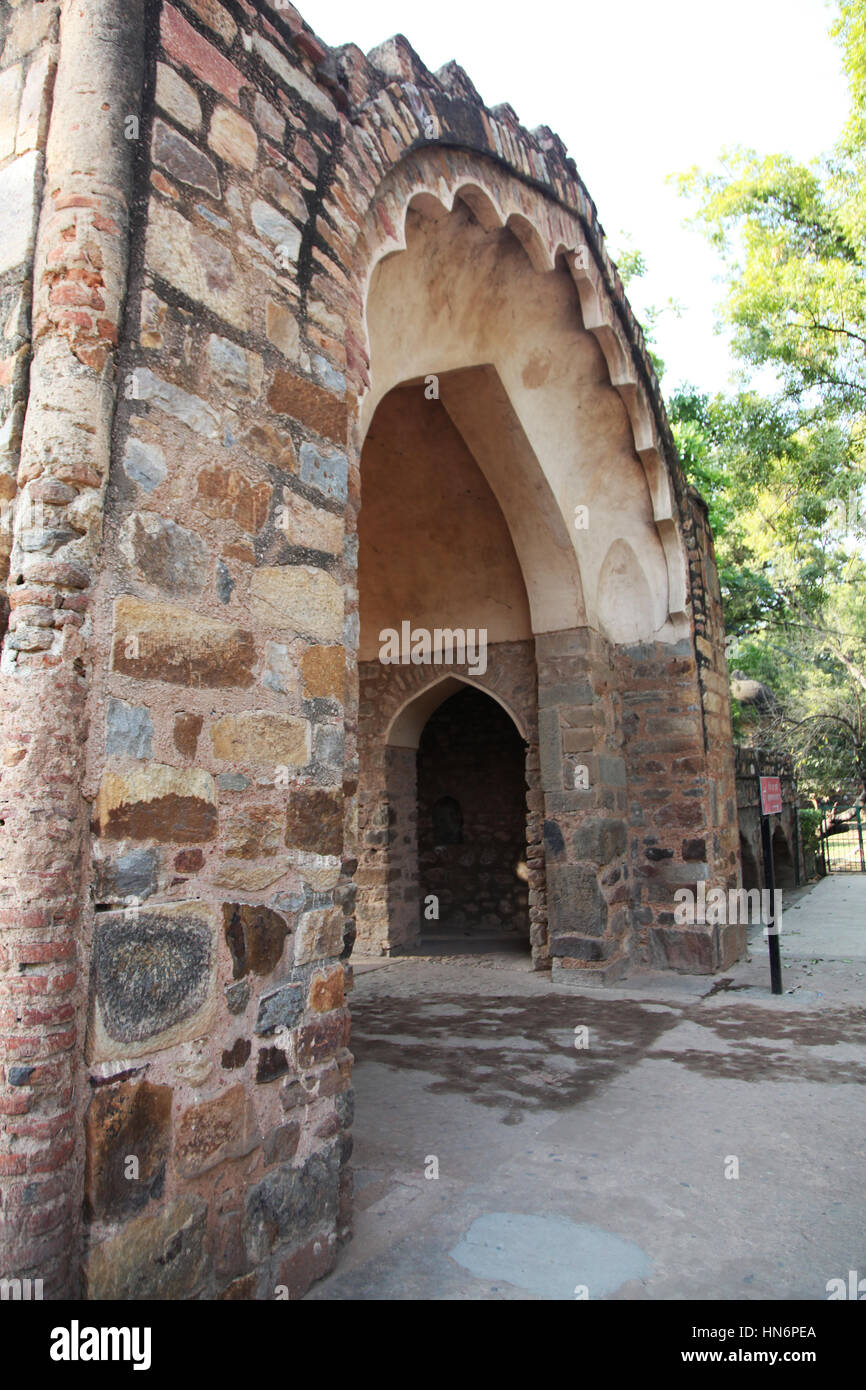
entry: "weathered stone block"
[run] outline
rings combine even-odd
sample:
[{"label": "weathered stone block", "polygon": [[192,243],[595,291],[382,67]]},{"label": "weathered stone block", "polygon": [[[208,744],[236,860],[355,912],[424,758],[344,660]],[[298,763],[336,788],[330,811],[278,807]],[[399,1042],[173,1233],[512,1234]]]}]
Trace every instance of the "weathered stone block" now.
[{"label": "weathered stone block", "polygon": [[120,700],[109,698],[106,718],[106,754],[110,757],[129,757],[137,759],[148,759],[152,757],[153,724],[148,708],[141,706],[131,706]]},{"label": "weathered stone block", "polygon": [[216,791],[213,778],[201,769],[180,769],[156,763],[147,763],[123,772],[105,771],[95,805],[95,821],[99,834],[108,839],[151,839],[166,843],[189,844],[213,839],[217,832]]},{"label": "weathered stone block", "polygon": [[250,587],[250,609],[259,620],[281,630],[289,630],[321,643],[338,642],[342,636],[344,596],[342,587],[325,571],[308,566],[262,567],[253,574]]},{"label": "weathered stone block", "polygon": [[147,443],[131,436],[126,443],[123,461],[124,470],[129,477],[147,492],[151,492],[165,480],[167,469],[165,456],[161,448],[156,445]]},{"label": "weathered stone block", "polygon": [[228,339],[212,334],[208,339],[207,355],[210,378],[219,393],[236,399],[255,399],[259,394],[263,378],[263,361],[260,355],[246,350]]},{"label": "weathered stone block", "polygon": [[248,1192],[245,1205],[244,1224],[244,1238],[249,1258],[254,1261],[262,1260],[281,1244],[296,1243],[315,1231],[328,1229],[335,1221],[338,1203],[340,1163],[336,1146],[323,1153],[314,1153],[299,1167],[281,1165],[268,1174]]},{"label": "weathered stone block", "polygon": [[196,479],[196,506],[210,517],[235,521],[243,530],[252,533],[259,532],[267,520],[272,488],[265,481],[254,482],[238,470],[214,465],[201,470]]},{"label": "weathered stone block", "polygon": [[305,694],[307,698],[333,698],[342,702],[344,695],[346,664],[346,652],[342,646],[325,647],[317,646],[307,649],[301,661],[301,668],[305,684]]},{"label": "weathered stone block", "polygon": [[712,973],[717,967],[716,929],[709,927],[705,930],[673,927],[653,926],[648,933],[650,964],[655,968],[676,970],[681,973]]},{"label": "weathered stone block", "polygon": [[175,716],[173,730],[173,741],[175,747],[181,755],[191,761],[195,758],[198,740],[203,724],[203,715],[184,712],[180,712]]},{"label": "weathered stone block", "polygon": [[251,988],[249,980],[245,979],[225,987],[226,1006],[232,1015],[238,1015],[244,1013],[249,1003],[251,995]]},{"label": "weathered stone block", "polygon": [[285,210],[290,213],[295,222],[302,225],[309,220],[309,210],[299,188],[277,168],[269,168],[262,172],[261,185],[265,192]]},{"label": "weathered stone block", "polygon": [[591,861],[599,865],[606,865],[625,852],[628,844],[628,830],[625,822],[604,818],[591,821],[575,832],[572,841],[575,859]]},{"label": "weathered stone block", "polygon": [[552,957],[565,958],[589,962],[594,962],[606,959],[608,952],[607,943],[603,940],[588,938],[572,934],[552,936],[549,945],[549,952]]},{"label": "weathered stone block", "polygon": [[309,1007],[315,1012],[322,1013],[341,1008],[344,1003],[344,997],[345,975],[342,967],[337,967],[326,975],[318,974],[313,978],[310,986]]},{"label": "weathered stone block", "polygon": [[284,1028],[293,1028],[303,1014],[304,1008],[304,988],[299,983],[281,986],[265,995],[260,999],[255,1028],[256,1035],[266,1036]]},{"label": "weathered stone block", "polygon": [[238,859],[212,863],[209,869],[208,877],[215,886],[231,893],[260,892],[274,884],[287,873],[291,866],[291,857],[285,854],[268,859],[265,863],[252,863]]},{"label": "weathered stone block", "polygon": [[[141,1210],[151,1199],[161,1197],[170,1143],[172,1088],[143,1081],[130,1082],[99,1089],[92,1096],[86,1119],[86,1159],[85,1192],[90,1216],[100,1221],[117,1219]],[[135,1159],[135,1168],[130,1164],[129,1159]]]},{"label": "weathered stone block", "polygon": [[338,1253],[337,1241],[324,1235],[308,1241],[304,1246],[279,1262],[274,1275],[275,1286],[286,1290],[288,1300],[299,1300],[316,1281],[325,1277],[336,1265]]},{"label": "weathered stone block", "polygon": [[166,3],[162,8],[160,18],[160,35],[165,51],[181,65],[186,67],[204,82],[238,105],[240,91],[245,85],[245,78],[235,67],[186,20],[174,6]]},{"label": "weathered stone block", "polygon": [[154,123],[152,143],[152,157],[155,164],[164,169],[176,180],[206,193],[217,200],[222,196],[218,173],[212,161],[190,141],[158,119]]},{"label": "weathered stone block", "polygon": [[258,151],[258,140],[254,127],[237,112],[224,105],[219,105],[214,112],[208,137],[208,143],[218,155],[237,167],[250,171],[256,167]]},{"label": "weathered stone block", "polygon": [[141,1216],[130,1221],[120,1233],[91,1250],[87,1270],[88,1299],[97,1301],[182,1300],[195,1293],[206,1273],[205,1242],[207,1203],[198,1196],[186,1196],[170,1203],[154,1216]]},{"label": "weathered stone block", "polygon": [[326,496],[343,503],[348,496],[348,462],[345,454],[341,452],[325,453],[313,444],[308,442],[301,445],[299,456],[301,478]]},{"label": "weathered stone block", "polygon": [[125,596],[115,601],[112,669],[140,679],[152,679],[174,684],[210,688],[247,687],[253,683],[254,643],[252,634],[236,627],[172,606]]},{"label": "weathered stone block", "polygon": [[294,314],[285,306],[269,299],[266,305],[266,335],[284,356],[293,361],[297,360],[300,349],[300,334],[298,322]]},{"label": "weathered stone block", "polygon": [[222,827],[224,853],[227,858],[242,858],[248,860],[273,857],[281,849],[281,816],[271,805],[246,805],[228,812]]},{"label": "weathered stone block", "polygon": [[96,897],[99,902],[117,901],[129,897],[145,899],[155,891],[157,884],[157,852],[153,849],[135,849],[115,859],[99,860],[95,861],[96,876]]},{"label": "weathered stone block", "polygon": [[253,1151],[262,1142],[254,1109],[243,1085],[236,1085],[212,1100],[189,1108],[180,1118],[174,1152],[177,1171],[184,1177],[196,1177],[226,1160],[242,1157]]},{"label": "weathered stone block", "polygon": [[348,1046],[350,1031],[350,1019],[347,1010],[338,1010],[299,1029],[296,1038],[296,1054],[298,1067],[303,1070],[317,1066],[333,1057],[343,1048]]},{"label": "weathered stone block", "polygon": [[213,237],[194,228],[181,214],[153,199],[150,205],[146,245],[146,262],[151,271],[209,309],[221,319],[246,332],[252,328],[252,310],[248,279],[239,274],[231,252]]},{"label": "weathered stone block", "polygon": [[289,415],[319,434],[336,442],[345,443],[347,428],[347,407],[345,402],[337,399],[334,395],[304,378],[278,369],[268,394],[268,404],[277,413]]},{"label": "weathered stone block", "polygon": [[287,87],[327,119],[333,121],[337,119],[337,111],[332,101],[323,90],[312,81],[301,68],[293,67],[286,58],[274,45],[257,33],[253,34],[253,50],[278,77],[285,83]]},{"label": "weathered stone block", "polygon": [[119,549],[142,579],[179,597],[199,594],[208,580],[209,560],[206,544],[200,536],[184,527],[150,512],[134,512],[124,521],[119,537]]},{"label": "weathered stone block", "polygon": [[311,753],[311,734],[309,721],[295,717],[251,710],[246,710],[236,715],[227,715],[212,726],[210,733],[214,756],[221,759],[255,765],[274,767],[280,765],[300,767],[309,762]]},{"label": "weathered stone block", "polygon": [[285,132],[285,121],[274,108],[260,93],[256,93],[253,98],[253,112],[255,121],[261,130],[273,141],[278,145],[282,142]]},{"label": "weathered stone block", "polygon": [[200,903],[169,904],[157,909],[99,914],[94,931],[92,970],[96,1011],[89,1044],[92,1062],[139,1056],[206,1034],[212,1023],[216,977],[216,919],[211,909]]},{"label": "weathered stone block", "polygon": [[268,1133],[265,1138],[263,1150],[263,1158],[266,1167],[288,1163],[293,1159],[297,1151],[301,1133],[301,1127],[299,1122],[293,1122],[278,1127]]},{"label": "weathered stone block", "polygon": [[180,124],[191,130],[197,130],[201,123],[201,107],[194,90],[171,66],[160,62],[157,66],[156,95],[156,103],[170,116]]},{"label": "weathered stone block", "polygon": [[300,683],[298,677],[297,665],[290,655],[288,644],[283,643],[267,642],[265,652],[265,666],[262,676],[262,685],[281,694],[300,694]]},{"label": "weathered stone block", "polygon": [[287,816],[285,844],[290,847],[313,852],[322,855],[341,855],[343,846],[344,797],[342,792],[315,788],[296,788],[291,791]]},{"label": "weathered stone block", "polygon": [[548,866],[547,887],[551,940],[562,933],[576,933],[582,935],[603,936],[607,921],[607,904],[599,886],[596,871],[588,866],[557,863]]},{"label": "weathered stone block", "polygon": [[151,402],[164,413],[178,420],[196,433],[212,439],[217,437],[219,430],[219,416],[210,405],[198,397],[156,375],[147,368],[137,367],[132,374],[133,388],[133,399]]},{"label": "weathered stone block", "polygon": [[260,199],[253,201],[250,212],[253,224],[258,234],[279,247],[281,256],[296,262],[301,243],[301,235],[297,227],[268,203]]},{"label": "weathered stone block", "polygon": [[291,435],[287,430],[277,428],[267,423],[255,423],[242,433],[241,438],[244,447],[252,454],[274,464],[281,469],[292,471],[295,465],[295,453]]},{"label": "weathered stone block", "polygon": [[231,1049],[222,1051],[221,1064],[223,1069],[229,1070],[243,1068],[251,1054],[251,1043],[249,1039],[243,1038],[237,1038]]},{"label": "weathered stone block", "polygon": [[299,495],[283,488],[283,501],[278,512],[278,524],[289,545],[315,550],[335,555],[342,551],[344,538],[344,523],[342,518],[317,506]]},{"label": "weathered stone block", "polygon": [[232,956],[234,979],[241,979],[251,972],[262,977],[271,974],[281,959],[289,929],[288,923],[279,912],[260,905],[230,903],[223,905],[224,934]]},{"label": "weathered stone block", "polygon": [[216,0],[188,0],[189,6],[199,17],[210,28],[222,38],[227,47],[231,47],[237,31],[237,25],[225,7]]},{"label": "weathered stone block", "polygon": [[257,1054],[255,1084],[268,1084],[281,1077],[286,1075],[291,1069],[288,1055],[283,1049],[276,1047],[262,1047]]},{"label": "weathered stone block", "polygon": [[336,907],[309,911],[300,915],[298,920],[295,939],[294,960],[295,965],[301,965],[312,961],[337,957],[342,953],[344,918],[341,910]]}]

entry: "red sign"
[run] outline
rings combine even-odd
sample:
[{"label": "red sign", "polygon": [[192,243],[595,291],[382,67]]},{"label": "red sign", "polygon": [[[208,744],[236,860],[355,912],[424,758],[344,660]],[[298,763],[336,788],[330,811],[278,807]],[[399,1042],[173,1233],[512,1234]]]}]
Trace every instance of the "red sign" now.
[{"label": "red sign", "polygon": [[781,781],[779,777],[767,776],[760,777],[761,808],[763,815],[781,814],[783,807],[782,798]]}]

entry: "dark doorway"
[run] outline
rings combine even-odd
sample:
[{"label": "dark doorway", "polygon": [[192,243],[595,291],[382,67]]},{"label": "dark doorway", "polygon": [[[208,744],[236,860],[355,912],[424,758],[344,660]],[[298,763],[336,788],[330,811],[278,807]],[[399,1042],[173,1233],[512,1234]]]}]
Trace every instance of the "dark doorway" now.
[{"label": "dark doorway", "polygon": [[749,890],[762,888],[763,884],[755,855],[748,840],[741,833],[740,838],[740,852],[742,876],[742,885],[744,889]]},{"label": "dark doorway", "polygon": [[529,914],[526,856],[526,804],[525,745],[510,717],[494,699],[469,686],[445,700],[431,716],[420,739],[417,758],[419,886],[424,909],[421,929],[425,937],[483,937],[504,934],[524,941],[529,950]]},{"label": "dark doorway", "polygon": [[797,886],[795,866],[786,837],[780,825],[774,832],[772,839],[773,860],[776,888],[790,890]]}]

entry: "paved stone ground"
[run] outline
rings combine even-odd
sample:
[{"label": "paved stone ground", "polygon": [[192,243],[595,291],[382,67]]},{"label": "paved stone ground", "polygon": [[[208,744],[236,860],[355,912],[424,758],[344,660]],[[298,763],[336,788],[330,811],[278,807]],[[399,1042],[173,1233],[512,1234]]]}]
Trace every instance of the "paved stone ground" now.
[{"label": "paved stone ground", "polygon": [[[584,993],[552,986],[512,945],[474,955],[356,962],[352,1045],[356,1055],[356,1233],[331,1276],[311,1290],[310,1299],[524,1300],[573,1298],[581,1285],[592,1299],[826,1299],[826,1281],[865,1271],[863,1085],[866,1080],[866,875],[848,875],[786,897],[782,936],[785,995],[770,996],[766,943],[755,928],[750,957],[718,979],[654,974],[633,978],[622,988]],[[575,1028],[589,1029],[587,1049],[575,1048]],[[739,1178],[724,1177],[730,1158],[738,1159]],[[436,1157],[439,1179],[424,1177]]]}]

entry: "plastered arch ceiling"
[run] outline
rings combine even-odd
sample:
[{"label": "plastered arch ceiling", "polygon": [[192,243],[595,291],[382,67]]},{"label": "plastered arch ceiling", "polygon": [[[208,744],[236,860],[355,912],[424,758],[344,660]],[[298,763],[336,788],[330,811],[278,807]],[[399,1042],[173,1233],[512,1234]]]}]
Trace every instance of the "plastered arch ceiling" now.
[{"label": "plastered arch ceiling", "polygon": [[[616,642],[676,641],[688,631],[684,551],[673,513],[672,492],[643,393],[604,302],[599,273],[585,249],[548,248],[527,215],[500,207],[481,186],[463,183],[455,192],[419,188],[404,207],[399,242],[384,242],[371,263],[366,306],[371,385],[361,403],[361,438],[365,435],[379,402],[395,385],[437,374],[442,403],[467,443],[502,507],[523,571],[535,633],[562,630],[588,623]],[[508,462],[485,424],[486,410],[494,401],[517,452]],[[573,524],[577,508],[588,509],[588,525],[579,531]]]}]

